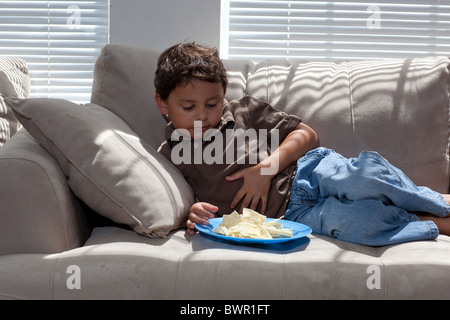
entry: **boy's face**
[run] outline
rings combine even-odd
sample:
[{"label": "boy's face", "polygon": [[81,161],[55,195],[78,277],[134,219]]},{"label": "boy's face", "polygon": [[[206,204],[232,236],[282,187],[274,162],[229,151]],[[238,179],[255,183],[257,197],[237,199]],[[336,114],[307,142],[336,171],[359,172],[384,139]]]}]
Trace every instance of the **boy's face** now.
[{"label": "boy's face", "polygon": [[[223,103],[225,97],[225,93],[221,83],[215,83],[194,79],[186,85],[182,85],[175,88],[170,94],[167,100],[162,100],[158,94],[155,97],[158,107],[163,115],[169,115],[172,122],[176,129],[187,129],[192,137],[194,137],[194,121],[202,121],[201,132],[201,137],[206,130],[217,127],[222,117]],[[200,136],[198,132],[196,136]]]}]

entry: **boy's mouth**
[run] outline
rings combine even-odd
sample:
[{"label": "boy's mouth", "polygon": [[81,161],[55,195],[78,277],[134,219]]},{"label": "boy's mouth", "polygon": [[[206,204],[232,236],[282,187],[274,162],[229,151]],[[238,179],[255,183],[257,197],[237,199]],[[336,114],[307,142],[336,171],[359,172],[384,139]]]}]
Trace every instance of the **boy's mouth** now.
[{"label": "boy's mouth", "polygon": [[207,131],[210,127],[210,126],[202,124],[200,121],[196,121],[194,124],[194,132],[201,132],[203,133]]}]

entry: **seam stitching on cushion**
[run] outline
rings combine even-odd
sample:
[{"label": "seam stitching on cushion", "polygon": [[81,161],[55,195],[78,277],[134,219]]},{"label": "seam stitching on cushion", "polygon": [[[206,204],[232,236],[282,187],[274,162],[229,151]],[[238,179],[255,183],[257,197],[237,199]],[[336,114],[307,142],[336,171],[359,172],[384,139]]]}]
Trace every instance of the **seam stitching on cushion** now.
[{"label": "seam stitching on cushion", "polygon": [[50,280],[50,290],[51,300],[54,300],[54,282],[56,266],[58,264],[61,254],[58,254],[58,256],[53,265],[52,268]]},{"label": "seam stitching on cushion", "polygon": [[254,64],[252,63],[253,64],[249,64],[245,81],[245,85],[244,92],[243,91],[244,96],[248,95],[248,87],[251,75],[254,73]]},{"label": "seam stitching on cushion", "polygon": [[[103,87],[106,76],[106,75],[108,72],[108,66],[106,60],[107,60],[108,50],[108,45],[107,45],[103,48],[104,56],[102,62],[104,67],[104,71],[102,75],[98,92],[99,92],[98,97],[98,102],[99,104],[103,104],[103,96],[102,98],[103,92]],[[91,102],[92,100],[92,94],[91,96]]]},{"label": "seam stitching on cushion", "polygon": [[349,66],[349,63],[345,62],[347,73],[348,82],[349,98],[350,113],[352,128],[352,132],[353,144],[354,154],[358,153],[357,152],[356,143],[356,130],[354,112],[353,98],[352,83],[351,74]]},{"label": "seam stitching on cushion", "polygon": [[449,166],[450,148],[450,64],[448,56],[446,59],[447,67],[447,111],[448,123],[447,128],[448,126],[447,135],[447,141],[446,152],[447,160],[446,158],[447,163],[446,170],[447,192],[449,192],[450,188],[450,170]]},{"label": "seam stitching on cushion", "polygon": [[270,105],[269,94],[270,78],[270,60],[267,60],[266,65],[267,70],[266,87],[266,100]]},{"label": "seam stitching on cushion", "polygon": [[383,281],[382,280],[381,288],[383,291],[383,299],[388,299],[388,288],[389,290],[388,281],[389,278],[387,274],[388,272],[388,268],[387,268],[382,256],[380,253],[380,248],[376,248],[377,257],[379,258],[380,264],[379,262],[382,277]]},{"label": "seam stitching on cushion", "polygon": [[282,290],[282,294],[281,299],[283,300],[287,299],[287,287],[286,264],[287,266],[286,258],[286,254],[284,251],[283,255],[283,259],[282,276],[283,285]]},{"label": "seam stitching on cushion", "polygon": [[179,256],[176,269],[175,285],[174,289],[175,291],[174,295],[175,299],[179,299],[179,287],[180,279],[183,279],[182,272],[182,263],[184,262],[184,258],[187,254],[187,250],[188,251],[192,252],[192,238],[188,240],[185,247],[185,251],[181,254]]},{"label": "seam stitching on cushion", "polygon": [[[175,203],[177,202],[173,191],[169,184],[167,183],[165,177],[161,174],[159,169],[155,167],[155,166],[148,158],[144,156],[129,143],[119,134],[114,130],[113,132],[115,136],[125,144],[129,149],[132,152],[140,159],[146,163],[158,177],[160,182],[164,184],[167,194],[171,201],[173,211],[177,213],[177,209]],[[129,213],[134,219],[138,221],[140,226],[142,227],[145,232],[149,232],[138,218],[133,215],[126,208],[127,213]],[[142,145],[145,143],[141,141]],[[153,155],[150,156],[154,157]]]}]

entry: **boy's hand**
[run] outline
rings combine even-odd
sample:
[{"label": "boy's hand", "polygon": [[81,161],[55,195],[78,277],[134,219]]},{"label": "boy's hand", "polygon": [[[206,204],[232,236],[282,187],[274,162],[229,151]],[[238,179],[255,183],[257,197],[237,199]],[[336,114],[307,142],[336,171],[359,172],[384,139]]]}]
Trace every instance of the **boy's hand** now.
[{"label": "boy's hand", "polygon": [[196,224],[209,225],[207,220],[218,216],[214,213],[218,211],[218,207],[208,203],[204,202],[197,202],[191,206],[187,222],[186,221],[187,230],[190,235],[194,235],[196,230],[194,225]]},{"label": "boy's hand", "polygon": [[242,211],[243,208],[249,208],[255,211],[260,201],[261,203],[261,214],[265,214],[267,207],[268,196],[271,185],[272,175],[261,175],[261,168],[260,164],[255,166],[243,169],[231,175],[226,177],[226,181],[234,181],[240,179],[244,179],[242,187],[238,191],[232,201],[231,206],[233,209],[243,199],[242,205],[239,211]]}]

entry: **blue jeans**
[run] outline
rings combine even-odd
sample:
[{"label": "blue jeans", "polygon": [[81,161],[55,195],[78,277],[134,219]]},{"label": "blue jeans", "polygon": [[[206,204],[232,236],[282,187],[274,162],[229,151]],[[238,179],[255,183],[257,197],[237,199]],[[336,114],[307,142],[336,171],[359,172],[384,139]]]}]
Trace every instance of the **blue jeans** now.
[{"label": "blue jeans", "polygon": [[362,152],[358,158],[345,158],[332,150],[324,148],[318,148],[309,152],[297,161],[297,171],[292,187],[290,198],[285,215],[285,219],[302,223],[311,227],[313,233],[330,236],[344,241],[373,246],[379,246],[411,241],[434,239],[438,236],[438,227],[431,221],[420,221],[415,212],[426,212],[445,218],[450,212],[450,206],[440,194],[426,187],[418,187],[402,172],[393,166],[376,152]]}]

